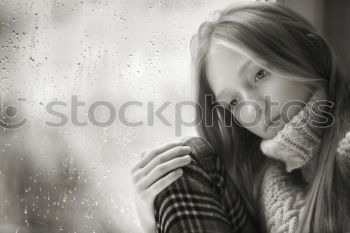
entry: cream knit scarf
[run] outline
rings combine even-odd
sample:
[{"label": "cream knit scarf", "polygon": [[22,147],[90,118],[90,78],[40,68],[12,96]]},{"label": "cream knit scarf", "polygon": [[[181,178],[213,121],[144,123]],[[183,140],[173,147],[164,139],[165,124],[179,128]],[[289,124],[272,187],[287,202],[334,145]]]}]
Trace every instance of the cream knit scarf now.
[{"label": "cream knit scarf", "polygon": [[[311,177],[314,173],[316,163],[314,162],[317,158],[322,142],[321,140],[324,128],[317,127],[316,124],[311,124],[312,120],[321,122],[326,120],[321,116],[327,112],[324,108],[317,108],[325,102],[317,100],[326,100],[326,88],[320,88],[315,90],[304,108],[291,118],[293,119],[284,125],[283,129],[278,132],[276,136],[271,139],[262,141],[261,146],[262,152],[269,157],[284,162],[282,163],[270,163],[274,161],[270,159],[268,164],[257,174],[254,187],[254,197],[259,203],[263,224],[265,226],[268,233],[295,233],[299,223],[300,214],[304,211],[305,203],[305,183],[295,178],[294,174],[289,172],[299,167],[305,181],[310,183]],[[343,193],[338,196],[338,201],[337,216],[346,216],[343,218],[337,218],[337,224],[343,232],[350,232],[350,202],[348,202],[348,193],[345,189]],[[337,150],[337,158],[342,161],[341,165],[349,167],[350,161],[350,130],[339,143]]]},{"label": "cream knit scarf", "polygon": [[287,172],[290,172],[295,169],[303,167],[309,167],[313,169],[311,161],[315,158],[320,149],[322,132],[324,128],[317,126],[316,122],[324,122],[326,118],[322,117],[324,109],[320,107],[320,103],[324,101],[317,101],[320,100],[326,100],[326,89],[322,87],[315,90],[306,105],[297,114],[293,116],[291,120],[284,125],[283,129],[278,132],[276,136],[271,139],[261,141],[261,149],[264,154],[268,156],[282,161],[285,163]]}]

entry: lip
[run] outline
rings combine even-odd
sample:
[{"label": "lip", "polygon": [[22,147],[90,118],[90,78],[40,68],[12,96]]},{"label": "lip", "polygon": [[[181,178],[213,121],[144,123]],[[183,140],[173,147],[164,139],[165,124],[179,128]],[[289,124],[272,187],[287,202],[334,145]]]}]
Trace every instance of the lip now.
[{"label": "lip", "polygon": [[267,123],[263,125],[265,125],[264,129],[265,128],[266,131],[267,129],[267,128],[271,126],[273,123],[278,122],[276,121],[280,119],[280,114],[276,116],[270,121],[265,121],[265,118],[264,121],[265,122]]},{"label": "lip", "polygon": [[280,116],[281,115],[278,115],[272,119],[270,123],[269,121],[269,125],[270,125],[278,120],[279,120]]}]

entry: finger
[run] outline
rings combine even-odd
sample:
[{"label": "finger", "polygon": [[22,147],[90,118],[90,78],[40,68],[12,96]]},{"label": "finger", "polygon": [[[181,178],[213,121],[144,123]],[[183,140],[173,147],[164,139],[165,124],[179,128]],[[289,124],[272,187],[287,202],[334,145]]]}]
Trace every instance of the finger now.
[{"label": "finger", "polygon": [[131,169],[131,173],[133,173],[140,168],[142,168],[147,164],[156,156],[161,153],[170,149],[177,146],[183,145],[183,142],[179,141],[181,142],[171,142],[162,146],[161,146],[149,151],[145,151],[144,154],[139,162]]},{"label": "finger", "polygon": [[141,160],[144,156],[145,152],[146,154],[147,152],[145,149],[144,152],[143,150],[139,156],[139,159],[136,164],[133,165],[129,170],[129,174],[132,178],[136,172],[136,171],[140,169],[139,166]]},{"label": "finger", "polygon": [[190,155],[186,155],[184,156],[178,157],[168,161],[156,167],[151,171],[149,173],[145,178],[144,176],[140,182],[140,186],[142,189],[146,189],[158,180],[162,178],[163,176],[172,171],[177,169],[190,163],[192,160]]},{"label": "finger", "polygon": [[161,164],[177,157],[187,155],[191,152],[191,148],[188,146],[177,146],[175,147],[170,149],[158,155],[154,158],[144,167],[135,172],[133,176],[134,180],[134,181],[138,182],[141,178],[147,176],[147,174],[157,166]]},{"label": "finger", "polygon": [[184,171],[180,168],[170,173],[168,173],[168,174],[157,181],[148,188],[147,191],[148,192],[152,193],[153,198],[154,197],[164,189],[176,180],[182,176],[183,172]]}]

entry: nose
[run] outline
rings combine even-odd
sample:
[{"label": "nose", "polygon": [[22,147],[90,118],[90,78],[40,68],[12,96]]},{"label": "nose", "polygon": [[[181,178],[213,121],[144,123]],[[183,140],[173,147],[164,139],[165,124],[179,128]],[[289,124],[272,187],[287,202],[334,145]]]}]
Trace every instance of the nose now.
[{"label": "nose", "polygon": [[264,115],[265,109],[265,105],[263,100],[257,96],[255,95],[242,95],[242,100],[240,103],[239,108],[235,109],[236,110],[235,115],[239,122],[244,126],[252,126],[258,124],[262,119]]}]

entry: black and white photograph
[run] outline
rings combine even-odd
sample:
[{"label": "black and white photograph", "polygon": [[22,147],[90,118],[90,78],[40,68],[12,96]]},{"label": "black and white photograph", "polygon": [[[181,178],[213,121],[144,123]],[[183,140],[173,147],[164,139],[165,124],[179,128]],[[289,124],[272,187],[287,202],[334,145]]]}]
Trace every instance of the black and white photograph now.
[{"label": "black and white photograph", "polygon": [[0,0],[0,233],[350,233],[350,0]]}]

